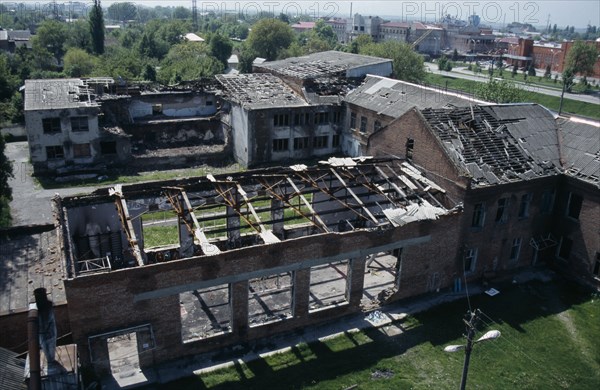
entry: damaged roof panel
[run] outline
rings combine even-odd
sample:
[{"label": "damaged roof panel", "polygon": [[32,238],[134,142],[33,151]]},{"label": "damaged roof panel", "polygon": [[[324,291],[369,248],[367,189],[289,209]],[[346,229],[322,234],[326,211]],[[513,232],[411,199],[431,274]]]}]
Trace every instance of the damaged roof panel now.
[{"label": "damaged roof panel", "polygon": [[566,174],[576,177],[600,186],[600,123],[575,119],[571,118],[567,120],[560,118],[557,123],[559,127],[562,140],[563,153],[565,160],[565,170]]}]

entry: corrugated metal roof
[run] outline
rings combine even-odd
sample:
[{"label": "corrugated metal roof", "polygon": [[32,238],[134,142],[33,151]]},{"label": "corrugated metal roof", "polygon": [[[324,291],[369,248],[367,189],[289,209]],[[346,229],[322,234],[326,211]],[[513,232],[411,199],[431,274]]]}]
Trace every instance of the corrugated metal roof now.
[{"label": "corrugated metal roof", "polygon": [[25,360],[17,358],[18,354],[3,348],[0,348],[0,390],[10,390],[27,389],[24,380],[24,374]]}]

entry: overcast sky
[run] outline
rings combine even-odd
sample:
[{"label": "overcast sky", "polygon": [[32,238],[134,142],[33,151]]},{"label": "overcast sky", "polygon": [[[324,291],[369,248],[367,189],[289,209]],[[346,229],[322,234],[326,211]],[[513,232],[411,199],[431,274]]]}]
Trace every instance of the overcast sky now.
[{"label": "overcast sky", "polygon": [[[416,19],[432,21],[438,18],[440,14],[450,14],[464,20],[473,12],[480,16],[483,24],[501,24],[514,22],[529,23],[535,25],[545,26],[549,16],[551,24],[558,24],[558,26],[574,25],[578,28],[584,28],[588,24],[600,26],[600,0],[559,0],[521,1],[510,0],[480,1],[467,0],[445,1],[416,0],[412,1],[359,1],[339,0],[335,1],[323,0],[263,0],[251,1],[247,0],[231,1],[216,0],[210,1],[197,0],[198,11],[222,11],[253,12],[258,9],[278,13],[285,11],[290,14],[302,13],[314,16],[326,16],[349,17],[351,3],[353,13],[357,12],[366,15],[383,15],[390,19],[394,16],[398,19]],[[141,0],[132,2],[153,6],[181,5],[191,8],[192,0]],[[103,7],[120,1],[102,0]],[[57,2],[68,2],[68,0],[57,0]]]}]

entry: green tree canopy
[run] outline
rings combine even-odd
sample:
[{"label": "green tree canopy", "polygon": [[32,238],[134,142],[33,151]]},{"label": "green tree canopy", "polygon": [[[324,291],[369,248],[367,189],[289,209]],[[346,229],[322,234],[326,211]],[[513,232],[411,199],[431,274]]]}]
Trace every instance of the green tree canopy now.
[{"label": "green tree canopy", "polygon": [[91,53],[92,49],[92,38],[91,31],[89,25],[86,21],[80,19],[68,24],[68,38],[66,44],[67,47],[74,47],[82,49]]},{"label": "green tree canopy", "polygon": [[64,68],[63,72],[68,76],[73,77],[77,77],[90,76],[97,64],[97,59],[84,50],[77,48],[69,48],[64,57]]},{"label": "green tree canopy", "polygon": [[280,53],[289,47],[294,40],[294,33],[289,25],[277,19],[266,18],[261,20],[254,24],[248,38],[247,42],[249,46],[259,57],[263,57],[270,61],[278,58]]},{"label": "green tree canopy", "polygon": [[514,83],[503,80],[501,81],[491,80],[486,83],[478,83],[475,93],[478,98],[486,101],[498,103],[510,103],[523,101],[523,90],[517,87]]},{"label": "green tree canopy", "polygon": [[423,57],[417,53],[406,43],[394,41],[388,41],[381,43],[371,43],[360,47],[360,54],[369,55],[384,58],[388,58],[393,60],[393,76],[398,79],[416,83],[424,80],[426,75]]},{"label": "green tree canopy", "polygon": [[566,60],[566,68],[570,69],[575,74],[579,74],[586,76],[593,73],[593,69],[599,54],[595,44],[588,44],[583,41],[575,41],[568,54]]},{"label": "green tree canopy", "polygon": [[117,21],[125,22],[129,20],[134,20],[138,17],[137,11],[137,7],[135,3],[129,2],[118,2],[110,5],[107,10],[107,17],[112,20]]},{"label": "green tree canopy", "polygon": [[220,61],[226,66],[227,65],[227,61],[231,55],[233,46],[229,39],[217,33],[211,36],[209,46],[210,44],[210,52],[212,56],[216,58]]},{"label": "green tree canopy", "polygon": [[94,5],[93,5],[89,15],[89,21],[90,33],[92,37],[92,48],[94,53],[99,55],[104,53],[104,38],[105,34],[104,29],[104,23],[103,12],[100,0],[94,0]]},{"label": "green tree canopy", "polygon": [[172,47],[166,57],[161,63],[161,67],[157,74],[157,80],[163,84],[173,84],[184,81],[196,80],[203,77],[208,77],[223,72],[224,68],[224,64],[210,54],[210,48],[205,43],[191,42],[185,42]]},{"label": "green tree canopy", "polygon": [[15,177],[13,175],[12,165],[5,152],[5,142],[4,137],[0,134],[0,227],[10,226],[11,218],[9,207],[9,203],[12,198],[12,190],[8,183],[9,178]]},{"label": "green tree canopy", "polygon": [[64,54],[64,45],[68,37],[67,29],[65,24],[54,20],[45,20],[39,26],[36,34],[32,39],[34,49],[41,50],[46,49],[59,63]]}]

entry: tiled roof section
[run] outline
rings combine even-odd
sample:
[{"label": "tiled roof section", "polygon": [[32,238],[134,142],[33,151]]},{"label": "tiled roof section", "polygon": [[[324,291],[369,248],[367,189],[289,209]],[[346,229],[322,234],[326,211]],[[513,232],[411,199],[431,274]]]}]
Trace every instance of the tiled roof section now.
[{"label": "tiled roof section", "polygon": [[440,89],[426,87],[398,80],[378,76],[368,75],[363,84],[346,96],[345,101],[354,105],[365,108],[386,116],[397,118],[401,116],[413,107],[420,109],[429,108],[440,108],[452,106],[467,106],[474,103],[485,103],[482,101],[474,100],[466,96],[453,93],[448,93]]},{"label": "tiled roof section", "polygon": [[306,56],[290,58],[276,61],[266,62],[256,67],[265,71],[305,79],[315,78],[344,73],[348,70],[360,67],[390,62],[391,60],[387,59],[337,51],[328,51],[310,54]]},{"label": "tiled roof section", "polygon": [[562,140],[562,144],[563,156],[565,160],[565,173],[578,178],[595,184],[600,186],[600,123],[596,122],[580,121],[572,118],[569,120],[559,119],[557,122]]},{"label": "tiled roof section", "polygon": [[456,164],[471,174],[474,186],[485,186],[531,179],[560,173],[558,142],[553,115],[542,106],[530,104],[518,105],[477,106],[451,109],[427,109],[421,111],[424,116]]},{"label": "tiled roof section", "polygon": [[253,73],[251,74],[235,74],[217,75],[216,78],[224,88],[224,96],[228,99],[241,105],[248,108],[255,109],[278,107],[284,107],[305,106],[309,104],[289,87],[280,79],[268,73]]}]

